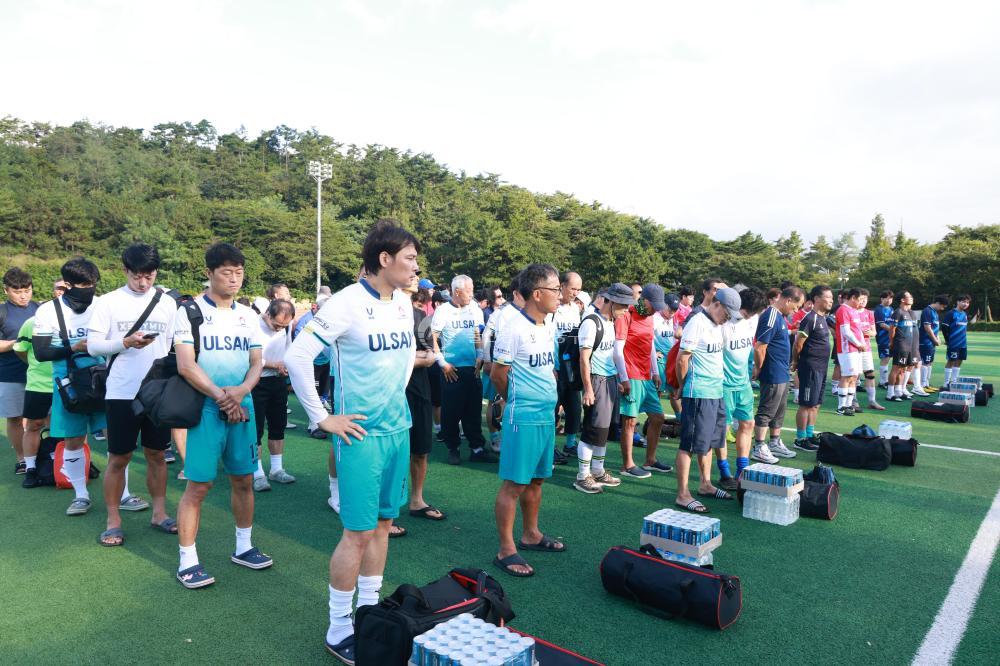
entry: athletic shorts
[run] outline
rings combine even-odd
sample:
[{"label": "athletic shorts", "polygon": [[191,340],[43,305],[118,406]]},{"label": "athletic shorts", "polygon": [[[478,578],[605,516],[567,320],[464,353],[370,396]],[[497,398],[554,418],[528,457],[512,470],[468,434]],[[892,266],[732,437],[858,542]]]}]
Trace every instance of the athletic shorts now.
[{"label": "athletic shorts", "polygon": [[442,403],[441,397],[442,391],[441,386],[443,381],[443,375],[439,365],[436,363],[428,367],[428,375],[430,383],[431,403],[434,408],[441,407]]},{"label": "athletic shorts", "polygon": [[555,423],[516,425],[510,423],[508,418],[504,418],[502,426],[502,443],[499,464],[499,478],[521,485],[527,485],[534,479],[548,479],[552,474],[555,434]]},{"label": "athletic shorts", "polygon": [[105,401],[107,420],[107,436],[108,452],[112,454],[123,455],[131,453],[136,450],[140,434],[143,448],[161,451],[166,450],[170,445],[171,433],[169,428],[156,428],[146,416],[138,417],[133,413],[132,406],[133,400],[125,399],[109,399]]},{"label": "athletic shorts", "polygon": [[878,355],[880,359],[890,358],[892,354],[888,343],[877,342]]},{"label": "athletic shorts", "polygon": [[657,359],[657,369],[661,384],[661,391],[667,396],[672,396],[675,392],[674,388],[667,383],[666,378],[666,358]]},{"label": "athletic shorts", "polygon": [[52,404],[52,392],[47,392],[25,391],[23,412],[21,417],[31,420],[40,420],[45,418],[49,415]]},{"label": "athletic shorts", "polygon": [[797,371],[799,386],[799,396],[798,405],[801,407],[811,408],[822,404],[823,400],[823,394],[827,377],[827,367],[820,368],[807,365],[800,365]]},{"label": "athletic shorts", "polygon": [[963,347],[959,348],[947,348],[947,360],[952,361],[956,360],[965,361],[967,358],[967,347]]},{"label": "athletic shorts", "polygon": [[874,370],[874,362],[872,356],[872,352],[869,350],[860,352],[861,367],[862,373],[873,372]]},{"label": "athletic shorts", "polygon": [[745,386],[732,388],[728,387],[724,387],[724,400],[727,417],[727,424],[736,421],[750,421],[754,419],[754,395],[753,390],[749,382],[744,385]]},{"label": "athletic shorts", "polygon": [[64,407],[58,390],[54,390],[51,412],[50,431],[51,436],[60,439],[85,436],[105,429],[107,424],[105,412],[99,412],[88,414],[69,413]]},{"label": "athletic shorts", "polygon": [[270,376],[261,378],[251,393],[254,408],[257,442],[259,446],[266,428],[267,439],[276,441],[285,439],[285,430],[287,423],[287,412],[288,394],[286,378],[281,376]]},{"label": "athletic shorts", "polygon": [[766,384],[762,383],[760,389],[760,398],[754,423],[758,427],[769,427],[774,430],[782,427],[787,404],[788,384]]},{"label": "athletic shorts", "polygon": [[221,418],[218,408],[214,401],[206,399],[199,424],[188,431],[184,472],[188,480],[196,482],[211,482],[215,480],[220,458],[227,474],[235,476],[249,475],[256,471],[258,461],[257,442],[255,427],[255,415],[250,400],[243,403],[250,411],[248,422],[229,423]]},{"label": "athletic shorts", "polygon": [[726,418],[726,408],[723,399],[699,398],[682,397],[681,428],[679,450],[698,455],[707,454],[711,448],[721,449],[725,447]]},{"label": "athletic shorts", "polygon": [[617,378],[598,375],[591,375],[591,383],[594,393],[595,401],[593,405],[583,407],[583,419],[581,433],[581,441],[593,446],[601,447],[607,444],[611,423],[618,419],[620,404],[620,396]]},{"label": "athletic shorts", "polygon": [[897,351],[893,353],[892,360],[892,365],[899,367],[908,367],[917,365],[920,360],[918,355],[914,354],[910,351]]},{"label": "athletic shorts", "polygon": [[492,401],[497,392],[488,373],[482,373],[481,377],[482,383],[482,400]]},{"label": "athletic shorts", "polygon": [[861,374],[862,365],[860,352],[854,351],[855,352],[838,353],[837,357],[841,371],[841,376],[846,377],[857,376]]},{"label": "athletic shorts", "polygon": [[4,382],[0,382],[0,418],[21,418],[23,413],[26,383]]},{"label": "athletic shorts", "polygon": [[663,408],[653,381],[645,380],[629,379],[630,391],[628,396],[622,395],[620,402],[620,414],[624,417],[637,418],[640,413],[655,414],[663,414]]},{"label": "athletic shorts", "polygon": [[928,365],[934,363],[936,352],[936,348],[932,345],[921,345],[919,351],[920,359],[922,363]]},{"label": "athletic shorts", "polygon": [[385,435],[368,435],[360,442],[352,438],[350,446],[335,436],[333,449],[337,462],[341,503],[340,518],[345,529],[356,531],[374,530],[379,520],[390,520],[398,517],[400,508],[407,500],[407,480],[409,469],[410,447],[410,431],[404,430],[399,432]]},{"label": "athletic shorts", "polygon": [[422,398],[412,395],[408,390],[407,395],[407,401],[411,415],[412,424],[409,433],[410,455],[426,455],[431,452],[433,441],[433,408],[429,398]]}]

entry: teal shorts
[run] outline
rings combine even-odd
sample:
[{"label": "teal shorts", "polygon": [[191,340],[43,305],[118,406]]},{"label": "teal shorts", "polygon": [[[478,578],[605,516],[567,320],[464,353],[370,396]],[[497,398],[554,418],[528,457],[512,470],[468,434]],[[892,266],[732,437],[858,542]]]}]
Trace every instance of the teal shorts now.
[{"label": "teal shorts", "polygon": [[555,439],[555,423],[518,425],[512,424],[505,418],[502,425],[502,443],[499,464],[499,475],[501,479],[524,485],[531,483],[532,479],[542,479],[551,477],[553,463]]},{"label": "teal shorts", "polygon": [[81,437],[97,432],[106,428],[106,414],[102,412],[87,414],[78,414],[67,411],[63,405],[59,391],[54,389],[52,396],[50,435],[58,439]]},{"label": "teal shorts", "polygon": [[621,395],[620,414],[624,417],[637,418],[640,413],[655,414],[663,414],[663,409],[654,382],[650,380],[643,380],[629,379],[630,391],[629,396]]},{"label": "teal shorts", "polygon": [[483,400],[492,401],[496,394],[496,390],[489,374],[483,373],[482,376],[482,396]]},{"label": "teal shorts", "polygon": [[252,402],[243,404],[249,409],[249,421],[232,424],[220,418],[218,408],[212,400],[206,399],[200,423],[193,428],[189,429],[184,467],[184,473],[188,480],[196,482],[212,482],[216,478],[220,457],[227,474],[237,476],[253,474],[256,470],[258,461],[258,443]]},{"label": "teal shorts", "polygon": [[727,423],[731,423],[734,421],[754,421],[754,394],[751,385],[748,383],[742,387],[736,388],[725,387],[723,392],[727,419]]},{"label": "teal shorts", "polygon": [[400,508],[407,500],[407,484],[410,454],[410,434],[408,429],[387,435],[367,435],[361,442],[351,438],[351,444],[346,444],[339,438],[334,437],[333,450],[337,463],[341,504],[340,519],[345,529],[356,531],[374,530],[379,520],[397,519]]}]

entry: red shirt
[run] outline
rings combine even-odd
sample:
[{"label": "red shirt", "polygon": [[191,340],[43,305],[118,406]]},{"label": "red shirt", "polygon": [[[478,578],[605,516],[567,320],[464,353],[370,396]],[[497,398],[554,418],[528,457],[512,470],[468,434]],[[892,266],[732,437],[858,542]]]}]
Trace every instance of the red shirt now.
[{"label": "red shirt", "polygon": [[628,379],[647,380],[651,378],[651,359],[654,336],[654,322],[652,316],[641,317],[636,311],[634,306],[630,306],[626,314],[615,320],[615,334],[616,340],[625,340],[624,357]]},{"label": "red shirt", "polygon": [[808,313],[805,309],[801,308],[791,315],[791,320],[788,325],[789,331],[793,333],[797,332],[801,322]]},{"label": "red shirt", "polygon": [[[857,352],[862,350],[864,336],[862,330],[863,327],[861,311],[850,306],[845,303],[838,308],[836,314],[836,326],[837,328],[835,337],[837,353],[842,353]],[[855,338],[862,341],[862,346],[854,345],[842,331],[843,325],[848,325]]]}]

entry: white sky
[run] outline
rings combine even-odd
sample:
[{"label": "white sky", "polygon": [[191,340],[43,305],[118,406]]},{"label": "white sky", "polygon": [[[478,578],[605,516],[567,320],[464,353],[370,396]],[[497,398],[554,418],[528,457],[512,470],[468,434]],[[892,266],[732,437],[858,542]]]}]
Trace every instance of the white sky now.
[{"label": "white sky", "polygon": [[1000,2],[767,1],[653,2],[570,0],[440,0],[236,1],[0,0],[0,115],[65,124],[80,119],[146,129],[160,122],[208,119],[223,133],[245,125],[252,133],[281,124],[316,129],[345,143],[375,143],[430,153],[456,171],[499,173],[505,181],[547,193],[560,190],[674,227],[693,228],[725,240],[750,229],[772,240],[796,228],[809,241],[820,233],[858,232],[859,245],[875,212],[883,213],[893,234],[901,219],[908,234],[927,241],[940,238],[948,224],[1000,223]]}]

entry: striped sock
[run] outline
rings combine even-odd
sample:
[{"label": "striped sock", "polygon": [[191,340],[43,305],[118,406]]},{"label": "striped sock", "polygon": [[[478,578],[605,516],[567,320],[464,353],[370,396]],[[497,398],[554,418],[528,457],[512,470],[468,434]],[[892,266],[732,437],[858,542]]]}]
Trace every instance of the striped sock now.
[{"label": "striped sock", "polygon": [[595,449],[590,445],[581,441],[577,446],[578,473],[577,478],[581,480],[585,478],[591,474],[593,453]]}]

